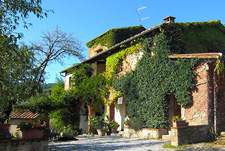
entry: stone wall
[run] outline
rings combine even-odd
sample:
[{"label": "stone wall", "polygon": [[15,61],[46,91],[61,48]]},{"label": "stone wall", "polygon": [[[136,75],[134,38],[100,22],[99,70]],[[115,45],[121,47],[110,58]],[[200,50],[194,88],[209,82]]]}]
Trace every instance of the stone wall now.
[{"label": "stone wall", "polygon": [[158,129],[144,128],[138,131],[133,130],[135,129],[127,128],[125,126],[124,131],[124,132],[123,136],[126,137],[131,137],[146,138],[162,138],[162,135],[164,135],[168,133],[168,130],[166,129]]},{"label": "stone wall", "polygon": [[210,102],[208,92],[209,92],[208,85],[208,80],[207,75],[208,77],[208,72],[205,68],[205,67],[207,64],[208,63],[203,63],[199,65],[195,68],[196,73],[194,81],[196,86],[193,90],[192,93],[192,98],[193,102],[188,106],[182,107],[181,111],[181,115],[183,119],[187,121],[189,124],[190,125],[208,125],[209,121],[209,104]]},{"label": "stone wall", "polygon": [[191,126],[175,127],[171,127],[171,145],[175,146],[179,146],[184,144],[188,144],[201,142],[205,142],[210,140],[210,127],[206,125],[201,125],[203,126]]},{"label": "stone wall", "polygon": [[217,106],[216,114],[217,112],[216,116],[217,120],[216,126],[217,124],[217,132],[220,133],[221,131],[225,131],[225,125],[224,127],[225,123],[225,72],[220,73],[218,76],[216,72],[216,108]]},{"label": "stone wall", "polygon": [[0,140],[0,151],[48,151],[48,138],[43,139],[43,138],[39,139],[32,139],[16,140]]},{"label": "stone wall", "polygon": [[98,54],[101,50],[104,51],[108,49],[106,46],[102,46],[99,44],[94,48],[89,48],[89,57],[92,57]]}]

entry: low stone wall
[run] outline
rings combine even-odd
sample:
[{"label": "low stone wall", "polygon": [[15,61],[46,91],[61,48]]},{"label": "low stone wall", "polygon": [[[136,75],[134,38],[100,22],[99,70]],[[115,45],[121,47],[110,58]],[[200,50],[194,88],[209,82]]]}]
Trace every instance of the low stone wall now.
[{"label": "low stone wall", "polygon": [[193,143],[204,142],[209,141],[210,137],[210,127],[207,125],[203,125],[201,126],[189,126],[175,127],[171,127],[171,145],[175,146],[179,146],[185,144],[189,144]]},{"label": "low stone wall", "polygon": [[29,139],[13,140],[0,140],[0,151],[48,151],[48,138],[42,138],[40,139]]},{"label": "low stone wall", "polygon": [[147,138],[162,138],[162,135],[164,135],[168,133],[168,130],[166,129],[158,129],[144,128],[138,131],[133,130],[135,129],[128,128],[124,128],[124,132],[123,136],[126,137],[132,137]]}]

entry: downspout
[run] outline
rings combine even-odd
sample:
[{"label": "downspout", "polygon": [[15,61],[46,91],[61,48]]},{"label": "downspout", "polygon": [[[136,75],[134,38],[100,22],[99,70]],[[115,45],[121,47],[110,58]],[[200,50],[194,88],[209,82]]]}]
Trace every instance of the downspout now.
[{"label": "downspout", "polygon": [[217,119],[216,112],[217,114],[216,107],[216,70],[218,65],[217,64],[213,71],[213,96],[214,110],[214,130],[216,134],[217,130],[217,125],[216,127],[217,122],[216,119],[217,121],[216,117]]},{"label": "downspout", "polygon": [[[217,119],[216,112],[217,114],[217,110],[216,106],[217,108],[216,99],[216,70],[218,66],[218,63],[214,69],[213,74],[213,92],[214,98],[213,96],[214,108],[214,130],[216,134],[217,132]],[[220,58],[222,58],[222,53],[219,53],[220,57],[219,56],[218,60],[220,63]]]}]

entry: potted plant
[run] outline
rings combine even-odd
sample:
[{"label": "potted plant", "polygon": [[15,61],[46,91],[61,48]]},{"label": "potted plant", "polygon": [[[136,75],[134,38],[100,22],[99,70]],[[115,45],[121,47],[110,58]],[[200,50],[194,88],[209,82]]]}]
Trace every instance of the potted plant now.
[{"label": "potted plant", "polygon": [[182,117],[176,116],[174,116],[172,117],[173,127],[186,126],[186,121],[181,118]]},{"label": "potted plant", "polygon": [[97,131],[100,136],[104,136],[106,131],[104,128],[105,125],[106,127],[106,124],[104,120],[105,116],[104,115],[100,116],[95,116],[91,115],[90,118],[90,127],[92,127],[93,129],[93,127],[97,129]]},{"label": "potted plant", "polygon": [[116,133],[117,131],[117,129],[120,125],[114,120],[113,120],[109,122],[109,126],[111,130],[112,133]]},{"label": "potted plant", "polygon": [[129,124],[129,120],[126,120],[124,123],[124,127],[128,128],[129,127],[128,122]]},{"label": "potted plant", "polygon": [[97,129],[93,126],[91,126],[88,132],[88,133],[92,134],[96,134],[97,133]]},{"label": "potted plant", "polygon": [[46,124],[45,120],[42,124],[40,121],[40,120],[37,122],[33,122],[31,118],[29,121],[22,122],[18,124],[17,128],[22,132],[22,137],[23,139],[32,138],[42,138],[43,136],[44,131],[42,131],[46,128]]}]

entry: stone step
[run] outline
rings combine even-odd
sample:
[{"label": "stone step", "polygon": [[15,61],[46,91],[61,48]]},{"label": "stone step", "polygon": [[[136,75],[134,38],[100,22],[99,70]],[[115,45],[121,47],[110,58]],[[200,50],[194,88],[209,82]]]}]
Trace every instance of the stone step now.
[{"label": "stone step", "polygon": [[168,135],[171,136],[172,136],[171,133],[171,131],[168,131]]},{"label": "stone step", "polygon": [[225,136],[225,132],[221,132],[220,136],[221,134],[221,136]]},{"label": "stone step", "polygon": [[162,139],[165,141],[171,141],[172,136],[170,135],[162,135]]},{"label": "stone step", "polygon": [[123,135],[124,135],[124,131],[119,131],[118,134]]},{"label": "stone step", "polygon": [[225,145],[225,140],[223,139],[219,139],[215,142],[217,142],[217,144],[221,145]]},{"label": "stone step", "polygon": [[220,136],[218,137],[216,138],[218,139],[225,140],[225,136]]}]

